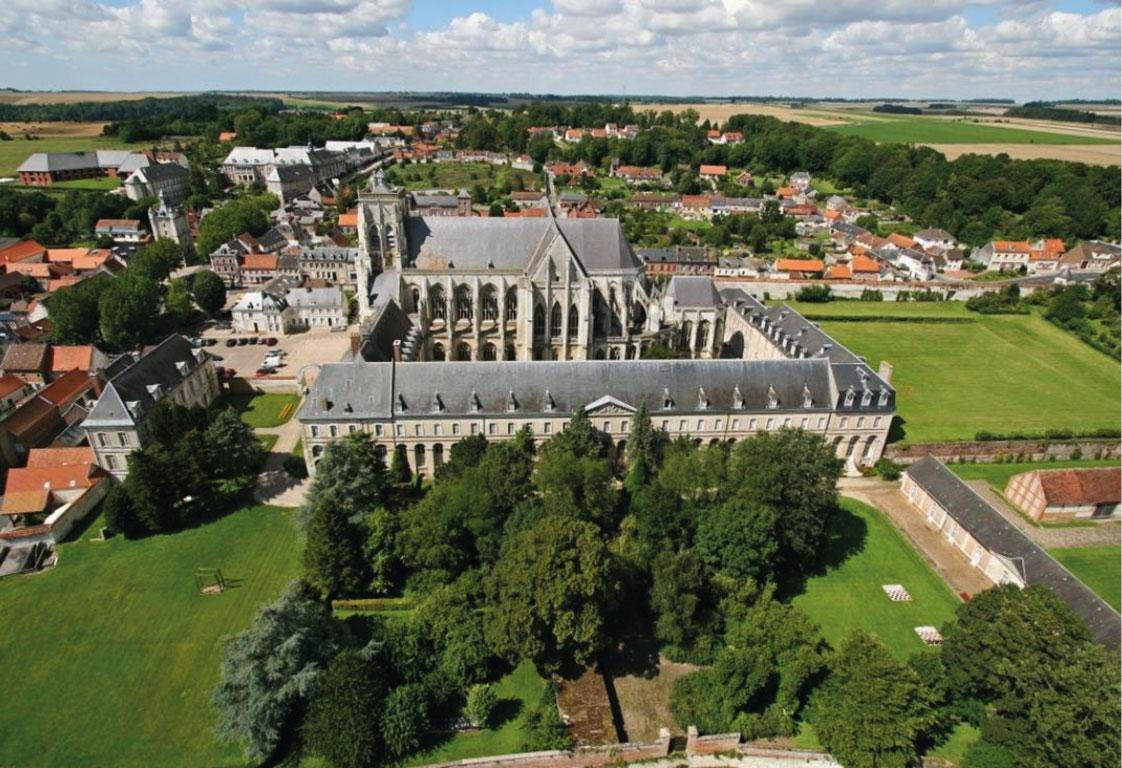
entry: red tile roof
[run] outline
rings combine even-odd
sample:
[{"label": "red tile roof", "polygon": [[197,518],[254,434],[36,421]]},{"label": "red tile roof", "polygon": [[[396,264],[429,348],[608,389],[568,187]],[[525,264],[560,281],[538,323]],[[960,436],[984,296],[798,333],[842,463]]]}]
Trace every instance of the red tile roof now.
[{"label": "red tile roof", "polygon": [[779,259],[776,263],[776,267],[778,271],[791,272],[823,272],[825,267],[821,260],[807,259]]},{"label": "red tile roof", "polygon": [[357,228],[358,224],[358,216],[356,210],[352,210],[345,213],[340,214],[338,218],[338,226],[341,227]]},{"label": "red tile roof", "polygon": [[48,250],[36,241],[32,240],[24,240],[0,249],[0,263],[8,264],[14,262],[22,261],[29,258],[45,256]]},{"label": "red tile roof", "polygon": [[825,279],[849,279],[852,277],[852,273],[849,267],[845,265],[837,264],[830,267],[825,274]]},{"label": "red tile roof", "polygon": [[78,447],[34,448],[29,451],[26,467],[30,469],[37,469],[78,465],[92,465],[96,463],[95,453],[90,446]]},{"label": "red tile roof", "polygon": [[701,164],[699,170],[699,175],[708,175],[723,176],[727,174],[727,166],[715,164]]},{"label": "red tile roof", "polygon": [[862,255],[855,255],[852,259],[850,265],[851,270],[855,273],[874,273],[879,274],[880,270],[880,265],[876,260]]},{"label": "red tile roof", "polygon": [[48,505],[51,492],[78,489],[88,489],[103,479],[104,475],[95,465],[87,463],[61,466],[34,468],[15,468],[8,471],[3,502],[0,506],[0,515],[17,515],[45,511]]},{"label": "red tile roof", "polygon": [[76,398],[76,397],[96,383],[89,373],[79,370],[72,370],[57,379],[39,391],[38,397],[55,406],[64,406]]},{"label": "red tile roof", "polygon": [[247,254],[244,258],[243,270],[259,270],[268,271],[276,269],[278,260],[276,254]]},{"label": "red tile roof", "polygon": [[888,241],[902,248],[914,248],[916,244],[913,239],[905,235],[898,233],[893,233],[888,236]]},{"label": "red tile roof", "polygon": [[17,376],[10,374],[5,374],[0,377],[0,398],[7,397],[22,388],[28,386],[27,382]]},{"label": "red tile roof", "polygon": [[1036,470],[1047,505],[1082,505],[1116,503],[1122,500],[1122,467],[1105,467],[1099,468],[1047,470]]},{"label": "red tile roof", "polygon": [[93,365],[94,353],[94,348],[89,345],[82,346],[51,346],[48,356],[49,362],[49,368],[52,372],[59,373],[78,369],[88,373]]}]

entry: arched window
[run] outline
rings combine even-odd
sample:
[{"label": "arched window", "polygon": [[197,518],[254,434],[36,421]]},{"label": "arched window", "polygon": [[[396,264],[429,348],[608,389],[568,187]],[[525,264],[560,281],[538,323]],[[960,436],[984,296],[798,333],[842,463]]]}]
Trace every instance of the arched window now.
[{"label": "arched window", "polygon": [[598,289],[594,289],[592,298],[593,326],[593,334],[598,337],[606,335],[605,310],[604,302],[601,294]]},{"label": "arched window", "polygon": [[440,467],[444,462],[443,449],[443,445],[437,442],[432,449],[432,453],[434,469]]},{"label": "arched window", "polygon": [[412,311],[419,311],[420,305],[420,289],[416,286],[411,286],[410,290],[412,301]]},{"label": "arched window", "polygon": [[550,335],[553,337],[557,337],[561,335],[562,331],[562,312],[560,304],[555,302],[552,308],[550,318]]},{"label": "arched window", "polygon": [[422,444],[417,444],[414,449],[414,469],[417,470],[420,468],[425,466],[426,456],[425,446]]},{"label": "arched window", "polygon": [[616,360],[620,359],[620,352],[618,347],[612,346],[609,351],[609,359]]},{"label": "arched window", "polygon": [[380,463],[384,465],[386,464],[387,452],[385,445],[375,445],[375,453],[377,458]]},{"label": "arched window", "polygon": [[323,451],[323,446],[317,445],[312,448],[312,458],[318,458],[322,455]]},{"label": "arched window", "polygon": [[486,343],[483,348],[483,355],[482,359],[486,361],[495,361],[497,358],[497,351],[495,345],[492,343]]},{"label": "arched window", "polygon": [[432,349],[432,361],[446,361],[446,354],[444,345],[438,342],[433,344]]},{"label": "arched window", "polygon": [[466,343],[460,342],[456,347],[456,360],[461,361],[467,361],[471,360],[471,347]]},{"label": "arched window", "polygon": [[505,320],[509,322],[517,320],[518,305],[517,288],[511,288],[507,290],[505,298]]},{"label": "arched window", "polygon": [[461,285],[456,290],[455,300],[456,308],[456,320],[472,320],[472,296],[470,287],[466,285]]},{"label": "arched window", "polygon": [[567,334],[569,339],[573,339],[577,338],[579,327],[579,312],[576,305],[574,304],[570,306],[568,314],[568,325]]},{"label": "arched window", "polygon": [[495,287],[488,285],[483,288],[481,295],[481,316],[483,321],[498,321],[498,303]]},{"label": "arched window", "polygon": [[700,351],[708,348],[710,329],[710,324],[708,320],[703,320],[698,324],[697,345],[697,349]]},{"label": "arched window", "polygon": [[545,312],[543,307],[541,304],[537,304],[534,309],[533,320],[533,332],[534,336],[543,336],[545,332]]},{"label": "arched window", "polygon": [[429,292],[429,299],[433,318],[444,320],[447,316],[447,309],[444,291],[442,286],[438,285],[433,285]]},{"label": "arched window", "polygon": [[680,330],[678,347],[681,350],[689,351],[690,347],[690,343],[692,335],[692,322],[687,320],[682,323]]}]

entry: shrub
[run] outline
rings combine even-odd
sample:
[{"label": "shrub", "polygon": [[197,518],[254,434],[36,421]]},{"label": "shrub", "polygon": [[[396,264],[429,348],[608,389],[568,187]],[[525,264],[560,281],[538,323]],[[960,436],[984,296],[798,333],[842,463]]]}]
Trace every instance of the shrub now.
[{"label": "shrub", "polygon": [[464,708],[464,715],[475,727],[484,728],[488,727],[494,712],[498,699],[493,687],[489,684],[475,684],[468,691]]},{"label": "shrub", "polygon": [[1081,448],[1077,446],[1071,453],[1070,458],[1073,460],[1081,460],[1083,457],[1083,452]]},{"label": "shrub", "polygon": [[832,300],[831,291],[829,285],[815,284],[805,286],[798,291],[795,296],[796,301],[811,303],[825,303]]},{"label": "shrub", "polygon": [[898,480],[901,474],[902,466],[887,458],[880,458],[874,466],[875,471],[883,480],[890,481]]},{"label": "shrub", "polygon": [[290,455],[285,458],[282,466],[287,475],[295,479],[301,480],[307,478],[308,474],[306,464],[303,458],[294,455]]},{"label": "shrub", "polygon": [[875,302],[882,302],[884,297],[882,291],[875,289],[865,288],[860,295],[860,301]]}]

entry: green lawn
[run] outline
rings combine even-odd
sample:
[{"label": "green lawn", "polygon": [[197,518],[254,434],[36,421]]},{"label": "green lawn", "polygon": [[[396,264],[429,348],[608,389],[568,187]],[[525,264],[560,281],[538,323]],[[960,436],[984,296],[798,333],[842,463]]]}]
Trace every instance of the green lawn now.
[{"label": "green lawn", "polygon": [[224,401],[239,412],[243,422],[254,428],[268,428],[280,426],[290,420],[299,404],[300,399],[299,395],[282,393],[264,393],[260,394],[244,393],[227,393],[224,397]]},{"label": "green lawn", "polygon": [[927,754],[945,760],[957,765],[961,764],[969,747],[980,738],[980,730],[968,723],[958,723],[945,742]]},{"label": "green lawn", "polygon": [[273,434],[263,434],[261,435],[256,435],[256,439],[260,447],[266,452],[270,452],[280,436]]},{"label": "green lawn", "polygon": [[389,173],[392,182],[405,186],[409,190],[437,189],[452,190],[466,189],[470,192],[477,183],[485,188],[496,185],[503,179],[512,179],[515,175],[522,178],[525,190],[540,188],[540,177],[529,171],[482,163],[466,163],[444,162],[442,163],[414,164],[403,166],[394,166]]},{"label": "green lawn", "polygon": [[[78,541],[60,546],[59,566],[36,576],[0,580],[0,657],[5,663],[5,706],[0,709],[0,764],[16,766],[186,766],[242,766],[240,749],[216,742],[213,732],[216,716],[209,699],[220,672],[220,637],[246,629],[259,606],[275,597],[300,571],[300,548],[289,510],[253,506],[199,528],[133,542],[118,538],[105,542]],[[221,595],[203,596],[197,592],[194,575],[198,567],[220,567],[229,587]]]},{"label": "green lawn", "polygon": [[825,126],[826,130],[845,135],[861,137],[879,142],[907,143],[960,144],[984,143],[1005,144],[1118,144],[1119,136],[1106,134],[1102,137],[1056,133],[955,120],[920,116],[906,117],[882,117],[878,116],[838,125]]},{"label": "green lawn", "polygon": [[[834,646],[853,629],[861,628],[876,634],[901,660],[924,647],[913,627],[924,625],[940,626],[952,618],[958,601],[942,581],[924,562],[912,547],[880,512],[856,500],[843,497],[841,506],[850,514],[834,528],[839,540],[830,546],[836,550],[844,550],[848,546],[857,550],[823,574],[810,577],[803,592],[794,598],[793,604],[807,613],[820,627],[825,638]],[[913,598],[911,602],[891,602],[881,587],[885,584],[902,584]]]},{"label": "green lawn", "polygon": [[121,178],[117,177],[99,177],[101,178],[81,179],[68,181],[58,182],[51,185],[51,188],[67,190],[74,189],[78,190],[109,191],[117,188],[121,186],[123,182]]},{"label": "green lawn", "polygon": [[956,474],[966,480],[984,480],[999,493],[1003,493],[1009,479],[1014,475],[1039,469],[1062,469],[1067,468],[1117,466],[1119,461],[1111,459],[1096,460],[1092,459],[1046,462],[996,463],[961,464],[948,464],[949,468]]},{"label": "green lawn", "polygon": [[1059,548],[1048,550],[1051,554],[1108,603],[1117,610],[1122,610],[1122,546],[1109,546]]},{"label": "green lawn", "polygon": [[20,136],[13,136],[13,141],[0,141],[0,176],[14,176],[18,167],[33,153],[68,152],[103,149],[122,149],[146,145],[140,144],[131,144],[112,137],[95,136],[91,137],[50,137],[29,141]]},{"label": "green lawn", "polygon": [[522,714],[536,705],[540,699],[547,684],[545,680],[539,675],[531,662],[525,661],[496,683],[495,687],[499,702],[498,711],[506,715],[505,719],[499,727],[471,733],[459,733],[437,746],[408,760],[407,765],[419,765],[447,762],[471,758],[514,753],[520,751],[523,739],[520,727]]},{"label": "green lawn", "polygon": [[[898,415],[903,421],[903,439],[912,442],[972,439],[977,431],[1042,433],[1050,429],[1089,430],[1118,427],[1122,380],[1117,362],[1036,315],[1018,316],[986,316],[967,312],[960,302],[834,302],[816,305],[792,305],[820,321],[824,329],[857,354],[864,356],[875,370],[884,359],[894,365],[893,383],[898,395]],[[963,322],[893,322],[900,317],[952,318]],[[883,320],[846,321],[849,316],[883,316]]]}]

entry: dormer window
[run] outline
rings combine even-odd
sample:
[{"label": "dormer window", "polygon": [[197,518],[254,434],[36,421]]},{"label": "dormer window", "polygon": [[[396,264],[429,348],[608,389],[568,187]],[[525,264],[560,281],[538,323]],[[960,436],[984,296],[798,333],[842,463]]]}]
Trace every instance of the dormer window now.
[{"label": "dormer window", "polygon": [[397,404],[399,412],[405,412],[407,409],[407,405],[403,395],[399,394],[397,399],[399,400]]},{"label": "dormer window", "polygon": [[177,370],[182,376],[186,376],[189,372],[189,368],[188,364],[184,361],[177,361],[175,365]]},{"label": "dormer window", "polygon": [[768,386],[768,403],[767,407],[770,409],[774,409],[778,408],[779,400],[777,393],[771,385]]},{"label": "dormer window", "polygon": [[513,390],[512,389],[508,391],[507,408],[507,412],[514,412],[518,410],[518,403],[515,397]]},{"label": "dormer window", "polygon": [[482,410],[481,400],[478,397],[477,392],[473,389],[469,398],[469,408],[471,412],[476,413]]},{"label": "dormer window", "polygon": [[150,396],[155,400],[159,400],[162,395],[162,389],[161,385],[157,383],[158,384],[149,384],[146,388]]},{"label": "dormer window", "polygon": [[446,409],[438,392],[436,392],[433,397],[431,405],[431,410],[435,413],[442,412]]},{"label": "dormer window", "polygon": [[889,392],[886,388],[883,387],[879,389],[878,406],[884,407],[888,404]]},{"label": "dormer window", "polygon": [[743,395],[736,384],[733,391],[733,408],[737,410],[743,409],[744,405]]},{"label": "dormer window", "polygon": [[710,404],[707,396],[703,387],[699,387],[698,394],[698,407],[700,410],[704,410],[708,409]]},{"label": "dormer window", "polygon": [[813,407],[813,399],[808,385],[804,381],[802,408],[809,408]]},{"label": "dormer window", "polygon": [[545,412],[551,412],[555,410],[556,405],[548,387],[545,391],[543,403]]},{"label": "dormer window", "polygon": [[862,394],[862,399],[861,403],[862,407],[867,407],[871,405],[872,399],[872,391],[868,389],[865,389]]},{"label": "dormer window", "polygon": [[851,407],[853,406],[856,394],[852,386],[849,386],[845,393],[844,399],[844,403],[845,407]]},{"label": "dormer window", "polygon": [[671,410],[674,406],[674,402],[670,394],[669,389],[664,387],[663,398],[663,403],[662,408],[665,410]]}]

